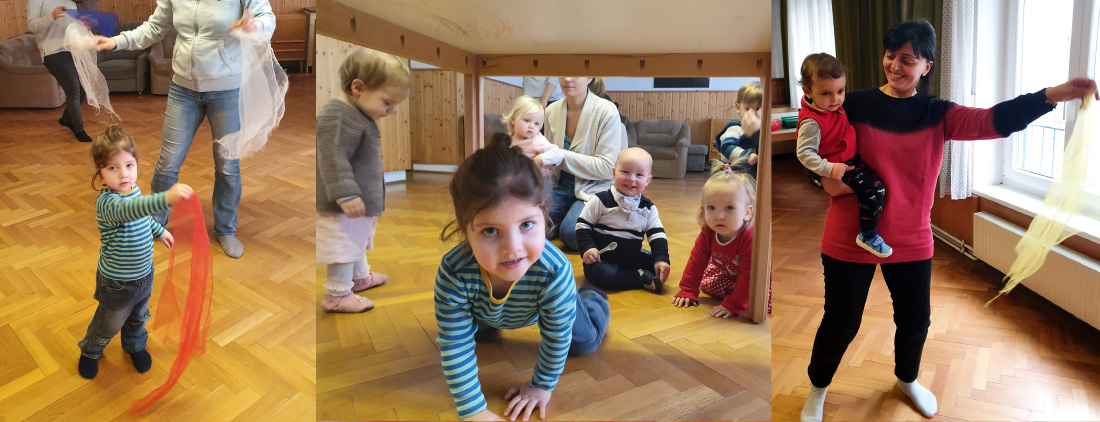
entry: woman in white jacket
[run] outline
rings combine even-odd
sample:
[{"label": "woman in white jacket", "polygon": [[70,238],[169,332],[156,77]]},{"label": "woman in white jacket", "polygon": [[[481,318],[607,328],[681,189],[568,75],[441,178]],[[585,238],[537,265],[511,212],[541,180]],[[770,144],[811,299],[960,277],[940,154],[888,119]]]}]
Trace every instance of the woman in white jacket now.
[{"label": "woman in white jacket", "polygon": [[[156,9],[147,21],[139,27],[111,38],[97,37],[99,51],[117,49],[143,49],[164,38],[171,27],[178,31],[173,54],[173,73],[164,120],[162,148],[156,165],[151,188],[154,193],[164,191],[175,184],[193,138],[204,118],[209,119],[213,140],[240,130],[238,95],[241,82],[241,53],[238,39],[230,35],[230,30],[239,27],[248,32],[260,31],[269,40],[275,28],[275,17],[267,0],[236,0],[214,1],[184,0],[157,0]],[[226,160],[219,151],[220,145],[214,144],[215,182],[212,201],[217,238],[227,256],[237,258],[243,254],[243,246],[236,237],[237,211],[242,191],[239,160]],[[168,211],[153,214],[154,219],[163,225],[167,222]]]},{"label": "woman in white jacket", "polygon": [[585,202],[593,194],[609,188],[613,183],[613,167],[619,153],[627,147],[627,137],[616,106],[612,103],[591,93],[589,87],[593,77],[560,77],[560,85],[565,97],[546,108],[546,137],[560,149],[551,149],[552,153],[535,157],[537,164],[556,165],[559,171],[558,180],[553,189],[553,205],[550,212],[550,217],[564,244],[573,250],[577,250],[576,224]]}]

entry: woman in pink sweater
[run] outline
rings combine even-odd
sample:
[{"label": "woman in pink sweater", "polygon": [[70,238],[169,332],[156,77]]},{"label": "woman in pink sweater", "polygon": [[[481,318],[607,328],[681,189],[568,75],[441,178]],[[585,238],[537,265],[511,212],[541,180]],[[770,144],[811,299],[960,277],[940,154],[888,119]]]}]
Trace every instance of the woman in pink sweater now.
[{"label": "woman in pink sweater", "polygon": [[851,240],[859,233],[857,200],[851,189],[840,182],[822,177],[823,188],[833,196],[825,226],[821,249],[826,290],[824,315],[815,339],[808,371],[812,387],[802,411],[802,420],[821,420],[825,393],[847,347],[857,333],[875,268],[880,265],[893,301],[895,327],[895,374],[898,378],[898,386],[927,418],[936,413],[936,397],[916,381],[930,319],[931,260],[934,248],[929,218],[946,140],[1000,139],[1025,128],[1029,123],[1053,109],[1056,102],[1080,99],[1097,89],[1094,81],[1082,78],[1006,101],[987,109],[966,107],[918,93],[918,87],[932,69],[936,42],[934,28],[924,19],[900,23],[885,34],[883,67],[888,83],[876,89],[851,92],[846,97],[844,108],[856,132],[858,153],[890,189],[877,230],[892,242],[893,254],[885,259],[864,252]]}]

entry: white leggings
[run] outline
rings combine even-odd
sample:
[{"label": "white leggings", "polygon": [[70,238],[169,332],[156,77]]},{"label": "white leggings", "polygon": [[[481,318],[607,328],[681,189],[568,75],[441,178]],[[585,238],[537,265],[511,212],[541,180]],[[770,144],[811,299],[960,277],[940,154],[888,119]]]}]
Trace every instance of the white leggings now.
[{"label": "white leggings", "polygon": [[350,293],[353,286],[353,280],[356,279],[364,278],[369,274],[370,268],[364,253],[359,260],[353,263],[344,263],[330,264],[326,266],[326,280],[322,287],[328,290],[328,295],[333,296],[344,296]]}]

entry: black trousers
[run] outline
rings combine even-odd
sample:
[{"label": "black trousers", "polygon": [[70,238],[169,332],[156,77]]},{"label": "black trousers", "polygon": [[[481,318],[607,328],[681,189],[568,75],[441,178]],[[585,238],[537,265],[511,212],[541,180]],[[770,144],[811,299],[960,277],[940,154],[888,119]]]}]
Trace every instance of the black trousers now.
[{"label": "black trousers", "polygon": [[84,128],[81,113],[81,105],[85,98],[85,93],[81,86],[76,68],[71,54],[68,50],[44,56],[43,62],[48,71],[55,77],[65,93],[66,99],[66,107],[60,121],[71,126],[74,133],[84,132]]},{"label": "black trousers", "polygon": [[642,279],[638,272],[639,269],[654,272],[653,254],[644,249],[634,253],[625,253],[617,250],[604,255],[602,261],[591,264],[583,264],[583,270],[586,278],[597,287],[608,290],[627,290],[644,288]]},{"label": "black trousers", "polygon": [[[822,254],[825,284],[825,312],[815,338],[808,373],[813,386],[826,387],[830,384],[846,349],[858,332],[871,281],[875,273],[876,265],[841,261]],[[895,342],[895,374],[901,381],[911,382],[917,379],[923,348],[930,323],[930,297],[931,259],[921,261],[881,264],[882,272],[893,302],[893,319],[896,325]]]},{"label": "black trousers", "polygon": [[[841,180],[845,184],[853,189],[860,207],[859,208],[860,225],[861,231],[865,238],[870,238],[877,234],[877,228],[886,195],[885,187],[875,172],[863,162],[860,157],[857,155],[843,164],[856,168],[845,173]],[[821,188],[820,176],[807,169],[806,174],[814,186]]]}]

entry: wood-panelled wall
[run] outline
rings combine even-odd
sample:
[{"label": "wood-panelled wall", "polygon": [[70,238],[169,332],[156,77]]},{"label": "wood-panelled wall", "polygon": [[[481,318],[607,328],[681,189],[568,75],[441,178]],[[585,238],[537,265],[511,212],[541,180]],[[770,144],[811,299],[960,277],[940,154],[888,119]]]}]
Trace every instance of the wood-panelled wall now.
[{"label": "wood-panelled wall", "polygon": [[[465,112],[464,74],[452,71],[437,69],[413,69],[412,94],[409,99],[410,109],[410,136],[413,163],[424,164],[460,164],[465,156],[462,122]],[[490,79],[484,79],[484,109],[486,114],[503,115],[509,111],[515,98],[522,95],[522,88]]]},{"label": "wood-panelled wall", "polygon": [[412,162],[422,164],[459,164],[464,157],[463,136],[461,123],[463,102],[459,95],[464,89],[461,74],[453,71],[437,69],[418,69],[412,71],[412,91],[409,99],[411,156]]},{"label": "wood-panelled wall", "polygon": [[737,91],[645,91],[639,92],[611,91],[607,93],[614,102],[619,102],[619,112],[631,121],[654,120],[674,120],[688,123],[691,128],[692,144],[710,145],[710,119],[732,119],[737,117],[735,106]]},{"label": "wood-panelled wall", "polygon": [[[27,32],[26,0],[0,0],[0,39],[6,39]],[[146,21],[156,7],[156,0],[99,0],[99,10],[118,14],[120,22]],[[316,0],[269,0],[273,11],[276,14],[300,12],[304,7],[316,7]]]},{"label": "wood-panelled wall", "polygon": [[[336,40],[322,35],[316,35],[317,58],[316,69],[316,109],[317,113],[331,100],[336,98],[342,93],[338,73],[338,69],[345,59],[358,45]],[[382,119],[378,122],[383,146],[383,165],[386,172],[405,170],[411,169],[411,157],[409,136],[410,116],[409,100],[400,104],[395,114]]]},{"label": "wood-panelled wall", "polygon": [[506,83],[486,78],[484,85],[484,109],[486,114],[504,115],[509,112],[516,98],[523,95],[523,88]]}]

